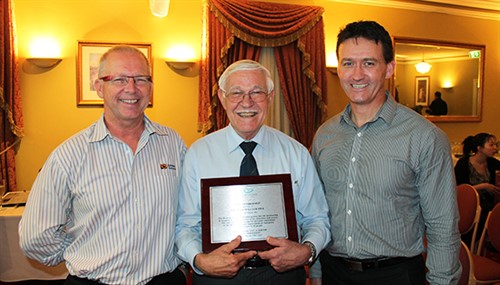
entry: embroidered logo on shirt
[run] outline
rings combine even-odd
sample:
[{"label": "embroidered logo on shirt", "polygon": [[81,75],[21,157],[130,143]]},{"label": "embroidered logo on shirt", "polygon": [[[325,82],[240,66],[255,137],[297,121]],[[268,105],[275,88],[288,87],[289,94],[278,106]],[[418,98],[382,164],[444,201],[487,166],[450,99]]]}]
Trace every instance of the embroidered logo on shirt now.
[{"label": "embroidered logo on shirt", "polygon": [[160,164],[160,169],[164,170],[165,169],[176,170],[176,166],[172,164],[162,164],[164,163]]}]

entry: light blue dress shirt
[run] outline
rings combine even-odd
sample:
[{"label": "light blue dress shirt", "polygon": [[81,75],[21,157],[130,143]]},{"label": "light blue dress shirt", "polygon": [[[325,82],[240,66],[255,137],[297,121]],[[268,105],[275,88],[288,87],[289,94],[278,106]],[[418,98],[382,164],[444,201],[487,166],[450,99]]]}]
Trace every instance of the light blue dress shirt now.
[{"label": "light blue dress shirt", "polygon": [[[298,231],[302,241],[311,241],[315,246],[318,253],[325,247],[330,240],[330,228],[328,220],[328,210],[323,190],[311,157],[306,148],[298,142],[279,131],[263,125],[257,134],[252,140],[258,143],[253,152],[260,175],[291,173],[291,175]],[[239,177],[240,164],[245,154],[239,145],[243,140],[230,125],[225,128],[208,135],[192,144],[185,157],[185,167],[183,168],[176,231],[176,240],[179,256],[184,260],[193,264],[194,257],[202,252],[201,229],[200,179],[204,178],[227,177]]]},{"label": "light blue dress shirt", "polygon": [[107,129],[102,116],[96,123],[68,139],[53,151],[42,168],[34,183],[19,227],[20,245],[27,256],[50,266],[65,261],[70,274],[110,284],[144,284],[157,275],[172,271],[179,265],[180,261],[175,255],[174,242],[175,220],[180,173],[186,149],[184,142],[174,130],[152,122],[145,117],[145,129],[139,141],[135,155],[127,144],[113,137]]},{"label": "light blue dress shirt", "polygon": [[313,144],[312,155],[325,188],[326,195],[331,215],[332,245],[326,249],[333,256],[365,259],[383,257],[412,257],[424,252],[424,233],[428,239],[427,257],[428,279],[431,284],[452,284],[457,282],[460,275],[460,265],[458,261],[460,246],[460,236],[458,230],[458,213],[455,182],[451,157],[450,143],[444,132],[416,112],[397,103],[390,95],[386,94],[387,100],[373,120],[358,128],[350,118],[351,110],[349,104],[344,111],[325,122],[317,132]]}]

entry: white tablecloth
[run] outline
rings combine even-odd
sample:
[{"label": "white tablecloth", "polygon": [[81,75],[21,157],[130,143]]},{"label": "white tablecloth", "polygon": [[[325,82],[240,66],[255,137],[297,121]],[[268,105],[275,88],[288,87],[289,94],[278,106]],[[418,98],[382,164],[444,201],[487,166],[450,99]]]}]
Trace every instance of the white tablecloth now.
[{"label": "white tablecloth", "polygon": [[0,207],[0,281],[7,282],[26,280],[46,280],[65,279],[68,273],[64,263],[54,267],[45,266],[35,261],[25,257],[19,246],[18,225],[25,207]]}]

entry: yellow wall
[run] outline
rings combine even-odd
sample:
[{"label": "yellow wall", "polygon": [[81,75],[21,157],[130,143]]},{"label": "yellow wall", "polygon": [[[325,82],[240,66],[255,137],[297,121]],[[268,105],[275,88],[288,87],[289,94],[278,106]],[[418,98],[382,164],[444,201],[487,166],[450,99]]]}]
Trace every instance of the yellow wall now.
[{"label": "yellow wall", "polygon": [[[197,105],[198,77],[183,77],[169,69],[163,59],[168,48],[176,44],[186,44],[192,46],[198,55],[200,51],[202,24],[202,0],[171,0],[169,15],[165,18],[156,18],[150,14],[147,0],[14,0],[21,70],[20,75],[25,129],[25,133],[17,157],[17,177],[19,190],[29,189],[42,165],[52,150],[66,138],[89,125],[100,116],[102,109],[97,107],[76,107],[76,63],[77,41],[134,42],[152,43],[153,48],[154,90],[154,106],[145,112],[153,120],[176,129],[189,145],[201,136],[197,131]],[[498,114],[500,103],[500,71],[498,67],[500,44],[500,21],[484,20],[446,15],[332,2],[324,0],[318,1],[307,1],[281,0],[276,2],[322,6],[326,9],[324,16],[327,53],[335,50],[336,36],[340,27],[349,22],[362,19],[373,19],[384,25],[393,35],[400,36],[435,39],[486,45],[486,65],[484,93],[483,121],[479,123],[441,123],[437,124],[449,135],[451,141],[459,141],[469,134],[485,131],[500,135]],[[46,72],[33,72],[24,60],[29,54],[30,43],[36,36],[48,36],[56,38],[61,45],[63,61],[53,69]],[[338,85],[338,78],[328,72],[329,117],[343,109],[346,99]]]}]

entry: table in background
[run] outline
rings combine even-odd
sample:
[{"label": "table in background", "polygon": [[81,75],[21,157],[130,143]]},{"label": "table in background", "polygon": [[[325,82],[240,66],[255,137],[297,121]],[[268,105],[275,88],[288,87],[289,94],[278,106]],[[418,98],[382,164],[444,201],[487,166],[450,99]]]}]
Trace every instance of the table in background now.
[{"label": "table in background", "polygon": [[54,267],[45,266],[36,261],[27,258],[23,253],[19,246],[18,225],[25,207],[0,207],[0,281],[9,282],[27,280],[52,280],[65,279],[68,273],[64,263]]}]

